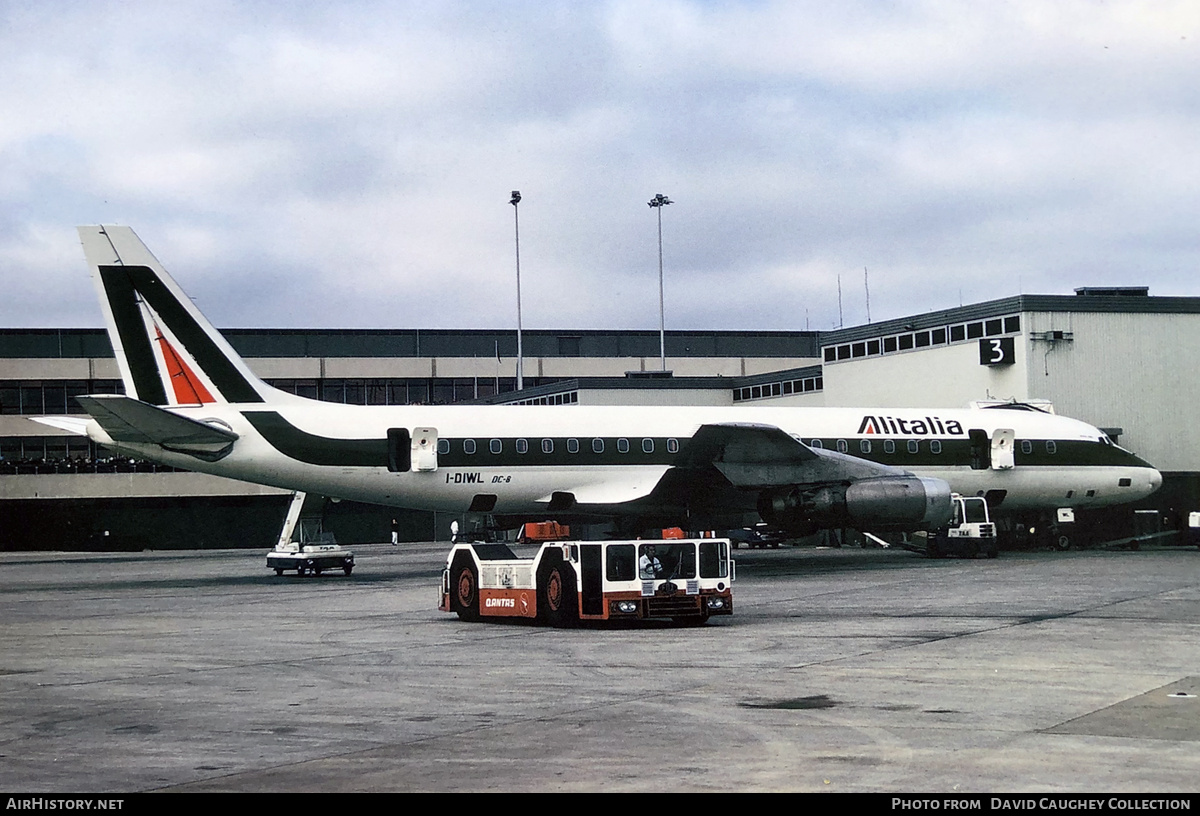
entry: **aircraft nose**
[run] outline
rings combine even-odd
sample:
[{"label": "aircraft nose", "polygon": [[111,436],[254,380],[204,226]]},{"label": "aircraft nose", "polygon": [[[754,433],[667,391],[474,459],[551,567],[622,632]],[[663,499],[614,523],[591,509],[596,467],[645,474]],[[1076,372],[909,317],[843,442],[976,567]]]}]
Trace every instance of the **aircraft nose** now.
[{"label": "aircraft nose", "polygon": [[1155,469],[1151,469],[1147,480],[1148,484],[1148,490],[1146,495],[1150,495],[1157,491],[1162,486],[1162,474]]}]

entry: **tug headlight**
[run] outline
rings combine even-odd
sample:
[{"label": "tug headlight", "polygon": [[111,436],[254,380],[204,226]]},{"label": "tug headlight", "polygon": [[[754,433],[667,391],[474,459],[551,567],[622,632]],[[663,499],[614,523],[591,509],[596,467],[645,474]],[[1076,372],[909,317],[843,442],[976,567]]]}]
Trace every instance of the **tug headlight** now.
[{"label": "tug headlight", "polygon": [[707,600],[707,606],[709,610],[719,610],[725,608],[725,602],[724,598],[718,597],[709,597]]},{"label": "tug headlight", "polygon": [[635,613],[639,607],[636,601],[623,600],[621,601],[617,601],[615,605],[618,612],[629,614]]}]

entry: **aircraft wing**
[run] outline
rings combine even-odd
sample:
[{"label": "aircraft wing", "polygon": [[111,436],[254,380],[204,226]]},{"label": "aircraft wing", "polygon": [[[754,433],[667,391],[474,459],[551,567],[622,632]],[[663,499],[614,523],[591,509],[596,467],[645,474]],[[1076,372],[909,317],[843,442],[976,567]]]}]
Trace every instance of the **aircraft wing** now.
[{"label": "aircraft wing", "polygon": [[702,426],[682,451],[679,467],[697,469],[713,466],[735,487],[748,488],[845,482],[878,477],[905,475],[905,471],[850,455],[808,446],[792,435],[773,425],[742,423],[723,423]]},{"label": "aircraft wing", "polygon": [[150,404],[122,395],[90,395],[75,398],[115,443],[156,444],[170,451],[186,453],[208,461],[216,461],[227,454],[238,437],[233,431],[179,415]]}]

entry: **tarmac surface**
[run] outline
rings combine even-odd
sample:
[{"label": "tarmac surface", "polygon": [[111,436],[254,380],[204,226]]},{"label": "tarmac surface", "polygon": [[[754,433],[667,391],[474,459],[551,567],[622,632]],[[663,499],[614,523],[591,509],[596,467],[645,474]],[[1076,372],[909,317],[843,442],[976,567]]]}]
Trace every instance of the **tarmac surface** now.
[{"label": "tarmac surface", "polygon": [[1055,553],[1002,553],[998,560],[929,560],[901,550],[739,550],[734,615],[694,629],[655,623],[559,630],[523,623],[466,623],[436,610],[438,583],[448,544],[354,546],[358,564],[352,576],[276,577],[259,551],[0,554],[0,790],[30,792],[245,791],[762,791],[1191,793],[1200,788],[1200,552],[1193,548]]}]

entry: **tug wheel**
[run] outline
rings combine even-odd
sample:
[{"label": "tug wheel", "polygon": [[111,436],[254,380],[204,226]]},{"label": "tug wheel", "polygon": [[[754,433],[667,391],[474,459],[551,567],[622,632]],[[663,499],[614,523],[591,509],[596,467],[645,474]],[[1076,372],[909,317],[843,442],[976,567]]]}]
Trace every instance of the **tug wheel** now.
[{"label": "tug wheel", "polygon": [[545,568],[542,573],[543,577],[538,583],[540,588],[539,604],[544,613],[544,619],[552,625],[560,627],[571,625],[577,619],[577,595],[575,577],[572,569],[567,565],[560,562]]},{"label": "tug wheel", "polygon": [[479,600],[478,577],[474,566],[468,558],[463,557],[456,560],[451,572],[451,610],[457,613],[460,619],[473,621],[479,619]]}]

